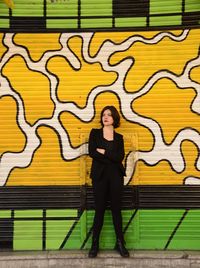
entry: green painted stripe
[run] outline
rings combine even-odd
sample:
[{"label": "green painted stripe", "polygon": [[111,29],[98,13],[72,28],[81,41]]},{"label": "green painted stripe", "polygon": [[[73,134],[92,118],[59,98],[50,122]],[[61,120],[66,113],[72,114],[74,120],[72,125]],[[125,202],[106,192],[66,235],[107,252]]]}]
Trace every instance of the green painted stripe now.
[{"label": "green painted stripe", "polygon": [[[195,250],[199,250],[200,230],[199,226],[200,218],[200,209],[190,209],[179,226],[179,224],[181,219],[185,212],[185,209],[139,209],[131,222],[129,222],[135,210],[122,210],[123,226],[124,228],[129,224],[125,234],[126,245],[130,249],[164,249],[167,243],[170,242],[167,249],[178,250],[188,249]],[[70,235],[63,248],[64,249],[80,249],[88,235],[93,223],[94,210],[89,210],[84,212],[76,225],[74,220],[46,220],[46,249],[53,250],[59,249],[66,237]],[[21,220],[19,219],[14,222],[14,236],[13,240],[14,250],[42,250],[43,243],[42,239],[43,227],[43,220]],[[104,223],[100,240],[100,249],[113,249],[115,242],[115,234],[112,219],[112,215],[110,210],[106,210],[104,219]],[[62,209],[58,210],[58,214],[54,209],[48,211],[48,216],[63,216],[63,213],[70,210]],[[84,248],[89,249],[91,245],[91,238],[90,236]],[[5,216],[11,214],[11,210],[2,210],[1,213]],[[169,242],[170,236],[173,239]],[[73,214],[78,210],[74,210]],[[175,229],[177,233],[173,233]],[[19,214],[20,211],[15,211]],[[24,210],[22,216],[24,217]],[[33,210],[28,212],[33,212]]]},{"label": "green painted stripe", "polygon": [[92,8],[87,8],[84,10],[81,9],[81,16],[91,17],[98,16],[104,17],[105,16],[110,16],[111,18],[112,14],[112,10],[105,9],[101,8],[99,9],[96,7]]},{"label": "green painted stripe", "polygon": [[145,17],[138,17],[136,18],[116,18],[115,21],[115,27],[142,27],[146,26],[147,20],[147,18]]},{"label": "green painted stripe", "polygon": [[47,16],[78,16],[78,1],[76,0],[70,0],[66,1],[62,1],[58,2],[60,1],[55,2],[47,1]]},{"label": "green painted stripe", "polygon": [[100,19],[81,19],[81,28],[101,28],[112,27],[112,18],[104,18]]},{"label": "green painted stripe", "polygon": [[75,209],[54,209],[50,210],[47,210],[46,213],[46,217],[77,217],[78,213],[79,212]]},{"label": "green painted stripe", "polygon": [[43,16],[44,12],[43,9],[43,5],[44,1],[42,0],[27,1],[25,0],[14,0],[15,5],[13,9],[12,10],[12,15],[15,16],[27,16],[25,17],[34,16]]},{"label": "green painted stripe", "polygon": [[81,16],[112,16],[112,0],[103,0],[96,2],[98,1],[92,0],[81,0]]},{"label": "green painted stripe", "polygon": [[185,0],[185,12],[191,12],[200,11],[200,1],[198,0]]},{"label": "green painted stripe", "polygon": [[168,249],[177,249],[181,250],[182,249],[199,250],[200,248],[200,243],[199,245],[200,237],[200,224],[199,226],[200,218],[200,210],[199,209],[195,210],[189,210],[186,216],[176,232],[173,239],[170,244],[169,243]]},{"label": "green painted stripe", "polygon": [[15,210],[14,215],[15,218],[30,218],[43,217],[43,210]]},{"label": "green painted stripe", "polygon": [[182,17],[180,16],[161,16],[157,17],[150,17],[150,26],[172,26],[181,25],[182,23]]},{"label": "green painted stripe", "polygon": [[9,15],[9,8],[7,8],[7,7],[4,3],[0,3],[0,16],[5,16]]},{"label": "green painted stripe", "polygon": [[90,6],[97,5],[106,5],[109,4],[107,3],[112,4],[112,0],[81,0],[81,5],[92,5]]},{"label": "green painted stripe", "polygon": [[155,14],[177,13],[181,13],[182,11],[182,0],[169,0],[165,1],[161,0],[151,0],[150,3],[150,15]]},{"label": "green painted stripe", "polygon": [[[28,1],[29,2],[34,5],[38,6],[38,4],[42,4],[43,2],[43,0],[34,0],[30,1],[24,0],[14,0],[15,6],[19,4],[24,5],[25,3],[26,5]],[[52,0],[48,0],[46,1],[50,1]]]},{"label": "green painted stripe", "polygon": [[[111,211],[110,210],[106,210],[104,218],[104,222],[101,233],[100,240],[100,248],[105,249],[110,249],[114,248],[115,243],[116,239],[114,227],[112,217]],[[136,235],[134,233],[134,229],[136,226],[134,219],[129,225],[129,227],[126,232],[125,235],[126,244],[128,248],[133,248],[133,243],[136,239]],[[122,211],[123,224],[123,228],[125,228],[128,223],[134,212],[134,210],[126,210]],[[87,211],[86,215],[87,223],[87,235],[91,228],[93,223],[94,211]],[[84,249],[89,249],[91,245],[91,243],[92,237],[90,236],[85,245]]]},{"label": "green painted stripe", "polygon": [[61,20],[57,19],[47,19],[47,24],[46,22],[47,28],[51,29],[49,28],[65,29],[74,29],[78,28],[78,20],[76,19],[59,19]]},{"label": "green painted stripe", "polygon": [[0,19],[0,28],[9,28],[10,26],[10,24],[9,19]]},{"label": "green painted stripe", "polygon": [[146,210],[148,209],[142,209],[137,212],[134,220],[137,227],[137,231],[138,235],[136,235],[136,240],[132,242],[132,247],[136,249],[164,249],[170,237],[180,220],[185,211],[184,209],[160,209],[156,210],[152,209]]},{"label": "green painted stripe", "polygon": [[15,221],[14,224],[14,231],[13,246],[14,250],[42,250],[43,246],[42,236],[43,230],[43,223],[44,222],[35,220],[36,221]]},{"label": "green painted stripe", "polygon": [[88,228],[88,225],[86,217],[86,211],[84,211],[76,225],[74,227],[71,234],[67,240],[64,246],[63,245],[63,249],[80,249],[85,239],[86,235],[86,225]]},{"label": "green painted stripe", "polygon": [[22,17],[20,16],[29,17],[43,17],[43,10],[40,12],[37,11],[39,10],[31,9],[31,7],[28,8],[30,9],[24,10],[20,10],[22,9],[16,10],[14,10],[12,14],[13,14],[14,17]]},{"label": "green painted stripe", "polygon": [[55,250],[60,249],[60,247],[63,241],[70,230],[73,224],[74,224],[74,220],[69,220],[65,221],[61,220],[47,220],[46,223],[46,249],[51,250]]},{"label": "green painted stripe", "polygon": [[1,210],[0,213],[0,218],[11,218],[11,210]]},{"label": "green painted stripe", "polygon": [[[91,246],[92,239],[91,234],[89,238],[88,237],[89,235],[89,233],[92,227],[93,223],[94,214],[94,210],[89,210],[87,211],[86,212],[86,224],[87,222],[86,228],[85,239],[88,238],[89,239],[86,242],[84,246],[84,249],[89,249]],[[101,240],[100,242],[100,246],[102,249]],[[103,229],[101,233],[101,239],[102,237],[103,233],[102,235]],[[105,222],[105,217],[104,220]]]},{"label": "green painted stripe", "polygon": [[[113,14],[113,0],[98,0],[100,1],[92,0],[54,0],[56,1],[46,0],[46,13],[47,17],[46,24],[47,29],[78,29],[78,14],[80,6],[81,26],[82,29],[94,28],[98,29],[102,28],[113,28],[112,20]],[[153,27],[178,26],[182,25],[182,0],[149,0],[150,10],[150,26]],[[38,0],[29,1],[25,0],[15,0],[15,6],[12,10],[12,16],[17,17],[21,16],[29,18],[34,17],[44,17],[44,0]],[[136,17],[123,18],[117,17],[115,20],[115,28],[130,27],[147,27],[147,17],[140,18]],[[9,14],[9,10],[5,4],[1,0],[0,5],[0,16],[8,16],[0,19],[0,28],[4,28],[6,29],[10,27]],[[187,15],[193,17],[189,12],[196,12],[200,11],[200,0],[185,0],[185,9],[184,11],[188,13]],[[155,17],[152,15],[160,15],[159,17]],[[53,17],[60,17],[60,19],[57,18],[53,19]],[[175,13],[180,14],[175,17]],[[166,16],[172,14],[174,14],[174,16]],[[48,16],[52,16],[51,20]],[[200,24],[200,21],[195,23]],[[71,18],[67,19],[70,15]]]},{"label": "green painted stripe", "polygon": [[134,248],[134,245],[138,239],[139,231],[139,226],[137,221],[135,220],[136,218],[137,212],[135,215],[133,219],[132,218],[135,212],[135,210],[124,210],[122,211],[123,225],[123,230],[127,225],[129,223],[128,227],[124,235],[124,236],[126,243],[127,248]]}]

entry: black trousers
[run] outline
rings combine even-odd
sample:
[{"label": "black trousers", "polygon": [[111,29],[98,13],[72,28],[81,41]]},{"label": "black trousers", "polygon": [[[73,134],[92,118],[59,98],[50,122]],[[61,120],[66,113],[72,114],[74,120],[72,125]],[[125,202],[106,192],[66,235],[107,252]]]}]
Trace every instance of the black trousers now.
[{"label": "black trousers", "polygon": [[107,201],[110,200],[110,205],[114,227],[115,229],[116,237],[122,241],[123,241],[122,222],[121,207],[123,188],[123,178],[116,166],[109,165],[105,168],[101,177],[98,181],[93,180],[93,186],[95,206],[95,212],[93,226],[93,237],[99,239],[100,233],[103,225],[105,210],[107,206]]}]

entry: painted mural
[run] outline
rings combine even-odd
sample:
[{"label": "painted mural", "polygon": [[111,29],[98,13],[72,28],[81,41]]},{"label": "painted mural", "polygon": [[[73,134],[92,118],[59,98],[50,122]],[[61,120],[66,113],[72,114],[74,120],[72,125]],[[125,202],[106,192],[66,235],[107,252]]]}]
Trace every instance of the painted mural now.
[{"label": "painted mural", "polygon": [[[200,206],[196,203],[196,207],[188,204],[194,198],[185,193],[182,203],[178,203],[174,190],[178,186],[185,191],[197,189],[200,184],[200,107],[200,28],[183,27],[187,20],[186,11],[193,12],[198,17],[196,10],[192,10],[190,1],[185,1],[185,13],[182,9],[181,29],[152,28],[147,31],[136,27],[164,26],[163,13],[160,21],[157,13],[164,12],[162,8],[151,1],[143,1],[144,6],[151,5],[150,14],[145,13],[147,20],[131,20],[121,13],[114,0],[114,24],[109,24],[111,8],[105,3],[108,13],[107,22],[110,28],[127,27],[120,31],[95,31],[90,29],[85,31],[87,23],[92,23],[89,14],[83,25],[84,31],[64,31],[57,27],[57,32],[45,31],[62,19],[49,17],[52,22],[38,32],[32,32],[27,27],[25,32],[19,30],[20,24],[16,23],[16,29],[12,28],[21,8],[15,0],[15,7],[6,16],[0,18],[0,26],[3,30],[0,35],[0,183],[2,204],[0,208],[0,249],[11,248],[15,250],[28,250],[69,249],[73,248],[84,249],[90,246],[91,223],[94,211],[90,199],[90,190],[91,182],[89,175],[91,161],[88,156],[87,141],[90,129],[99,126],[99,111],[106,105],[111,103],[117,107],[122,117],[122,123],[118,131],[124,135],[126,154],[124,161],[126,172],[124,183],[127,198],[123,208],[124,230],[128,247],[136,249],[199,249],[199,235]],[[114,230],[110,229],[111,216],[108,209],[101,244],[101,248],[114,248]],[[52,4],[59,9],[67,5],[66,1],[46,1],[45,10],[53,16]],[[151,195],[150,206],[142,205],[142,198],[136,199],[142,195],[143,185],[150,191],[143,194],[146,199]],[[158,201],[163,199],[163,189],[167,189],[166,199],[158,209],[153,201],[158,195]],[[71,11],[78,10],[77,1],[71,1]],[[101,14],[97,14],[98,19],[94,17],[95,25],[102,22]],[[78,18],[69,18],[81,23],[83,19],[79,14]],[[82,10],[86,12],[88,1],[83,2]],[[175,11],[169,8],[168,16],[172,16]],[[134,30],[128,29],[134,21]],[[8,24],[3,24],[1,20],[7,20]],[[176,1],[179,8],[182,1]],[[107,233],[113,233],[113,240]],[[172,205],[170,199],[176,200]],[[178,20],[176,15],[175,25]]]},{"label": "painted mural", "polygon": [[[43,185],[56,184],[60,185],[81,184],[78,169],[80,162],[80,158],[87,154],[87,143],[81,142],[81,134],[83,139],[92,127],[98,127],[98,110],[107,103],[114,103],[119,107],[123,120],[120,131],[125,134],[132,133],[135,143],[136,150],[128,150],[125,164],[129,173],[124,183],[139,184],[185,184],[198,183],[199,177],[200,162],[198,152],[200,142],[199,133],[199,73],[199,30],[181,30],[181,31],[126,33],[40,34],[2,34],[2,53],[0,67],[2,71],[1,78],[1,107],[5,112],[1,117],[1,125],[5,126],[1,131],[1,160],[1,167],[0,171],[1,185]],[[71,176],[72,169],[76,169],[72,182],[67,179]],[[188,157],[188,151],[194,155],[193,163]],[[189,53],[184,53],[185,46],[192,47]],[[137,165],[138,173],[133,165]],[[58,179],[54,180],[56,172]],[[5,113],[7,120],[5,124]]]}]

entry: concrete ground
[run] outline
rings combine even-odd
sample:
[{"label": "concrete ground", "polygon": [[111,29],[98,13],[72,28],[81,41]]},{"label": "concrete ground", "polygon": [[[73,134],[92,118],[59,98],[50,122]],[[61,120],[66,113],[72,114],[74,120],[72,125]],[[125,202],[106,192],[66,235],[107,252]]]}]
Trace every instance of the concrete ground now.
[{"label": "concrete ground", "polygon": [[71,250],[61,251],[48,251],[40,252],[42,251],[8,252],[0,252],[0,268],[69,268],[104,268],[102,267],[111,268],[117,267],[124,268],[172,268],[200,268],[200,251],[144,251],[138,250],[134,251],[130,251],[130,258],[124,258],[120,257],[118,253],[114,251],[100,251],[98,257],[90,260],[87,256],[87,251],[82,250],[78,251]]}]

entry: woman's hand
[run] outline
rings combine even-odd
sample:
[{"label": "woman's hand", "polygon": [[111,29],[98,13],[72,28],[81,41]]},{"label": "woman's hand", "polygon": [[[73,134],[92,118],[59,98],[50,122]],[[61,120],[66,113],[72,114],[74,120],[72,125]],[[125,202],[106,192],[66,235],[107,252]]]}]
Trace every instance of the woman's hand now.
[{"label": "woman's hand", "polygon": [[98,150],[96,151],[102,154],[105,154],[105,149],[99,148],[95,149]]}]

